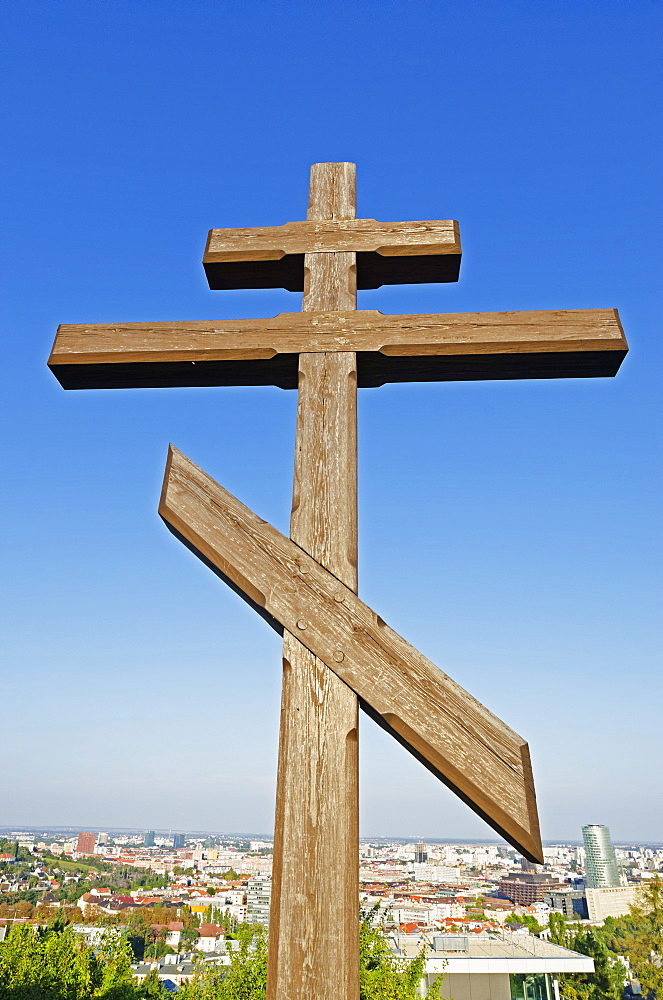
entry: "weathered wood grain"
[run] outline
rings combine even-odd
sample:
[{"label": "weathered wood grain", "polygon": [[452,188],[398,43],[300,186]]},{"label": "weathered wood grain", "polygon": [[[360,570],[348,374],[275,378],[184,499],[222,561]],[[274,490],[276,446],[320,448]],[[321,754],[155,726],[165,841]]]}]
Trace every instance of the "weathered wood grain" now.
[{"label": "weathered wood grain", "polygon": [[304,222],[293,222],[277,227],[238,229],[214,229],[209,232],[203,263],[210,287],[214,289],[284,287],[292,291],[302,291],[304,287],[304,255],[310,253],[357,252],[357,288],[377,288],[383,284],[457,281],[460,266],[461,248],[457,221],[449,220],[383,223],[372,219],[343,218],[334,205],[335,219],[310,218]]},{"label": "weathered wood grain", "polygon": [[[332,267],[347,304],[339,308],[282,314],[269,319],[136,324],[60,325],[49,361],[50,368],[66,388],[137,387],[155,385],[277,385],[287,389],[298,387],[298,356],[305,353],[356,352],[358,386],[374,386],[394,381],[421,381],[484,378],[614,376],[628,349],[617,311],[610,309],[419,315],[386,315],[374,310],[352,311],[351,263],[349,254],[334,255]],[[333,293],[327,279],[327,289],[316,287],[316,302]],[[321,263],[328,255],[312,255]]]},{"label": "weathered wood grain", "polygon": [[349,162],[326,162],[313,164],[310,171],[307,213],[307,222],[346,222],[356,219],[356,164]]},{"label": "weathered wood grain", "polygon": [[273,864],[269,948],[268,999],[315,1000],[333,996],[339,1000],[355,1000],[358,996],[358,830],[353,822],[358,811],[357,800],[357,698],[331,670],[295,638],[285,632],[283,656],[283,686],[275,826],[275,851]]},{"label": "weathered wood grain", "polygon": [[259,518],[174,448],[170,450],[159,514],[182,540],[276,626],[282,626],[339,675],[383,726],[493,827],[530,860],[542,862],[542,851],[528,749],[525,741],[384,623],[357,595],[295,544]]},{"label": "weathered wood grain", "polygon": [[205,253],[205,260],[211,262],[276,260],[288,254],[318,252],[376,252],[384,256],[443,254],[459,253],[458,224],[452,220],[393,222],[383,223],[373,219],[339,218],[335,219],[309,219],[305,221],[288,223],[282,226],[232,229],[214,229],[210,231]]},{"label": "weathered wood grain", "polygon": [[[270,930],[267,1000],[359,1000],[359,953],[358,700],[354,692],[290,632],[284,633],[283,682]],[[354,591],[357,586],[357,503],[356,364],[354,352],[302,353],[299,359],[299,385],[291,538]],[[356,302],[356,261],[354,252],[306,254],[303,310],[355,309]],[[355,217],[355,164],[325,163],[311,167],[308,219]]]}]

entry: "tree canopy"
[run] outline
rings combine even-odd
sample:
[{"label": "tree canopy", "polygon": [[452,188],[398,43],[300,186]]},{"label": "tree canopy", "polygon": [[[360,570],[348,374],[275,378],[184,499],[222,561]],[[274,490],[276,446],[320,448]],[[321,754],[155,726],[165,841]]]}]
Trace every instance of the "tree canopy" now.
[{"label": "tree canopy", "polygon": [[127,940],[118,934],[105,937],[98,955],[88,946],[83,938],[61,922],[54,921],[45,931],[28,924],[15,925],[8,939],[0,948],[0,996],[5,1000],[106,1000],[133,1000],[144,996],[143,990],[133,978],[131,968],[132,954]]}]

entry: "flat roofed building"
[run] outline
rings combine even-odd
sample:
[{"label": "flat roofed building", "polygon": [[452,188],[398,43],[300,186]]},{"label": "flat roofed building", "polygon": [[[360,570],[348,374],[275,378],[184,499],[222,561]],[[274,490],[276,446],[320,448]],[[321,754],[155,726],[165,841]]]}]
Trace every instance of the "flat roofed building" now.
[{"label": "flat roofed building", "polygon": [[547,893],[544,900],[553,909],[559,911],[566,917],[572,919],[588,919],[587,901],[583,890],[571,889],[560,890]]},{"label": "flat roofed building", "polygon": [[248,880],[246,886],[247,914],[246,923],[263,924],[266,928],[269,924],[269,919],[271,896],[271,876],[258,875]]},{"label": "flat roofed building", "polygon": [[592,959],[528,934],[506,934],[483,933],[462,935],[395,935],[392,947],[397,957],[415,959],[424,943],[426,953],[425,976],[427,989],[437,981],[441,981],[441,996],[448,1000],[559,1000],[558,974],[593,973],[594,964]]},{"label": "flat roofed building", "polygon": [[96,836],[94,832],[80,832],[77,838],[76,849],[76,853],[85,854],[93,854],[96,843]]},{"label": "flat roofed building", "polygon": [[631,905],[635,903],[639,886],[631,885],[600,888],[587,888],[586,893],[588,916],[590,921],[602,922],[608,916],[616,917],[628,914]]},{"label": "flat roofed building", "polygon": [[544,901],[546,895],[555,890],[568,888],[567,883],[545,874],[518,873],[517,875],[503,877],[498,884],[498,889],[501,896],[511,901],[516,905],[525,906]]},{"label": "flat roofed building", "polygon": [[418,864],[424,864],[428,859],[428,855],[425,843],[422,839],[415,845],[414,854],[414,862]]}]

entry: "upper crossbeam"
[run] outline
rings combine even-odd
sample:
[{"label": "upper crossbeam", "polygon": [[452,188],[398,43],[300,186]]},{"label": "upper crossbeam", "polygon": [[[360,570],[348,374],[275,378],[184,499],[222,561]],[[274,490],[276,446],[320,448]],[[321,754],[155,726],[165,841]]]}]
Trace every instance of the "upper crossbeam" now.
[{"label": "upper crossbeam", "polygon": [[357,289],[368,289],[390,284],[457,281],[461,257],[461,249],[458,223],[452,220],[382,223],[371,218],[293,222],[277,227],[234,229],[213,229],[209,233],[203,261],[210,289],[226,289],[283,287],[291,291],[302,291],[304,287],[304,254],[349,251],[357,253]]},{"label": "upper crossbeam", "polygon": [[387,382],[614,376],[628,348],[615,309],[580,310],[422,315],[385,315],[373,310],[288,313],[265,319],[60,326],[48,365],[65,388],[115,388],[177,386],[275,385],[285,389],[297,388],[299,354],[356,351],[359,387],[379,386]]}]

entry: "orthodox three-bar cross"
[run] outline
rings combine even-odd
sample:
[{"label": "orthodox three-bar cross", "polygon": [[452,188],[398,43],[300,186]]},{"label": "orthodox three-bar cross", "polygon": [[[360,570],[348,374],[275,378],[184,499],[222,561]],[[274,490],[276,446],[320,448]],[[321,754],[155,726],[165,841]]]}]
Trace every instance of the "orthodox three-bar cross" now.
[{"label": "orthodox three-bar cross", "polygon": [[388,223],[355,218],[355,166],[348,163],[325,163],[312,166],[307,220],[269,229],[211,230],[203,262],[212,289],[280,287],[304,291],[302,313],[259,320],[60,326],[48,365],[65,388],[270,385],[299,389],[293,501],[290,540],[264,522],[173,447],[170,451],[159,512],[173,531],[284,636],[283,681],[269,949],[268,1000],[356,1000],[358,996],[358,704],[531,861],[543,859],[527,743],[391,629],[357,597],[356,387],[406,381],[614,376],[628,348],[615,310],[438,315],[383,315],[375,311],[356,311],[356,290],[393,283],[457,281],[461,253],[457,223],[450,221]]}]

